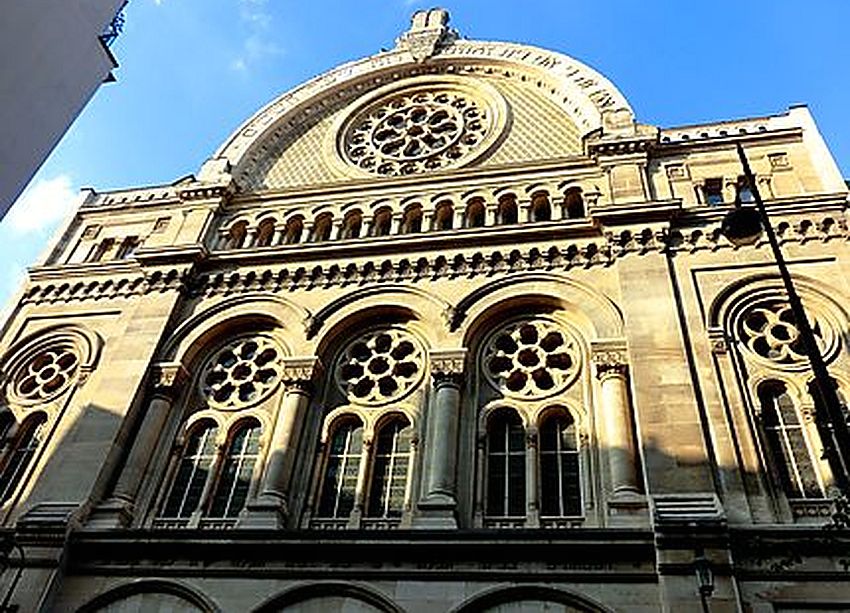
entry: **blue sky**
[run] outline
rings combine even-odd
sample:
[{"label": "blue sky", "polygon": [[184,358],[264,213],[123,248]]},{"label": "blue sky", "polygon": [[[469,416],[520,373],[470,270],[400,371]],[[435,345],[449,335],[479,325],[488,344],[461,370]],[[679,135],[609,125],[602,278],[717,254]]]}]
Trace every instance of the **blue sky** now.
[{"label": "blue sky", "polygon": [[[121,65],[115,72],[118,82],[101,87],[0,226],[0,305],[5,304],[21,284],[26,266],[34,262],[61,221],[74,206],[81,186],[99,190],[170,182],[194,171],[244,119],[282,92],[338,64],[391,47],[414,10],[434,5],[416,0],[362,0],[355,2],[268,0],[130,0],[125,31],[112,48]],[[850,131],[846,117],[850,96],[846,71],[850,47],[845,25],[850,22],[850,3],[846,0],[716,0],[712,1],[640,0],[445,0],[440,4],[451,11],[452,25],[469,38],[516,41],[560,51],[587,63],[608,77],[627,96],[640,122],[668,126],[783,112],[792,103],[808,103],[845,176],[850,177]]]}]

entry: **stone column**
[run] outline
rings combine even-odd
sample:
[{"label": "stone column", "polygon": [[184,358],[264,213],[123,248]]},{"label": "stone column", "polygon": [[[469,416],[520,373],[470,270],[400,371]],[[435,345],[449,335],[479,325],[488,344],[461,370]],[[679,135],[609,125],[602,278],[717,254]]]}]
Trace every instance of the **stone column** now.
[{"label": "stone column", "polygon": [[283,379],[284,391],[277,414],[266,457],[266,464],[257,500],[248,505],[249,516],[245,524],[254,527],[285,527],[289,512],[289,488],[294,467],[302,425],[312,397],[314,381],[320,371],[320,364],[317,358],[288,358],[283,361]]},{"label": "stone column", "polygon": [[538,478],[539,454],[539,449],[538,445],[539,439],[537,427],[532,425],[526,433],[526,515],[525,526],[529,528],[538,528],[540,525],[540,514]]},{"label": "stone column", "polygon": [[457,528],[457,523],[454,514],[456,506],[456,477],[457,449],[461,391],[466,353],[466,349],[431,351],[430,361],[433,384],[432,402],[428,418],[427,451],[424,463],[424,495],[418,505],[420,513],[419,521],[415,522],[419,527],[436,528]]},{"label": "stone column", "polygon": [[612,499],[633,497],[639,493],[639,489],[636,472],[635,449],[633,439],[632,414],[629,398],[626,358],[624,348],[595,348],[593,358],[596,368],[596,375],[600,383],[602,420],[605,427],[605,440],[602,446],[607,455],[611,477]]},{"label": "stone column", "polygon": [[499,221],[497,218],[498,208],[498,204],[494,203],[485,205],[485,226],[495,226]]},{"label": "stone column", "polygon": [[394,236],[401,233],[401,227],[403,219],[403,213],[393,213],[391,223],[390,235]]},{"label": "stone column", "polygon": [[285,225],[278,224],[275,228],[271,244],[276,246],[284,243],[286,232],[287,229]]},{"label": "stone column", "polygon": [[152,392],[145,412],[140,418],[142,422],[134,439],[130,450],[114,488],[110,499],[93,511],[90,525],[105,527],[127,526],[133,519],[134,507],[139,490],[151,459],[158,447],[160,435],[166,427],[168,417],[171,413],[174,402],[188,377],[185,368],[179,363],[161,363],[154,366],[152,378]]}]

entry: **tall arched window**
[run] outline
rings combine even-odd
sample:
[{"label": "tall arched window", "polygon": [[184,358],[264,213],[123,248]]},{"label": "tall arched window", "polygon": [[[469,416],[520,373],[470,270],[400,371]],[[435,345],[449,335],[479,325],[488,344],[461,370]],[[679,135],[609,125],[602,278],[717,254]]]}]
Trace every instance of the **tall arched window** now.
[{"label": "tall arched window", "polygon": [[792,399],[784,383],[772,381],[762,385],[758,391],[762,412],[762,423],[770,460],[788,497],[793,498],[823,498],[824,491],[813,452],[809,444],[804,426]]},{"label": "tall arched window", "polygon": [[422,228],[422,207],[417,204],[408,207],[405,211],[402,219],[401,228],[401,234],[408,234],[421,232]]},{"label": "tall arched window", "polygon": [[315,219],[312,235],[312,242],[324,242],[329,240],[331,236],[332,224],[332,215],[326,212]]},{"label": "tall arched window", "polygon": [[546,417],[539,428],[540,458],[541,515],[545,517],[556,517],[581,515],[581,500],[579,454],[575,424],[571,416],[564,411]]},{"label": "tall arched window", "polygon": [[358,420],[351,418],[338,423],[330,436],[317,513],[319,517],[336,518],[347,518],[353,509],[357,482],[359,473],[363,443],[363,426]]},{"label": "tall arched window", "polygon": [[447,201],[438,205],[434,214],[433,229],[437,231],[448,230],[452,229],[453,223],[454,210],[452,204]]},{"label": "tall arched window", "polygon": [[373,220],[371,231],[371,235],[375,237],[386,236],[391,233],[392,223],[392,211],[387,208],[383,208],[375,213]]},{"label": "tall arched window", "polygon": [[274,235],[275,225],[275,219],[266,219],[258,225],[256,238],[254,245],[258,247],[263,247],[270,246]]},{"label": "tall arched window", "polygon": [[410,460],[412,428],[405,418],[396,418],[382,427],[378,433],[374,448],[368,504],[366,512],[367,517],[400,517],[403,511]]},{"label": "tall arched window", "polygon": [[171,488],[161,513],[162,518],[189,518],[198,509],[215,461],[216,450],[215,441],[217,430],[215,422],[207,419],[195,425],[188,435],[183,453],[173,480]]},{"label": "tall arched window", "polygon": [[230,238],[228,246],[231,249],[236,249],[241,248],[244,246],[247,235],[247,222],[242,221],[233,225],[230,230]]},{"label": "tall arched window", "polygon": [[487,473],[487,497],[486,514],[492,517],[520,517],[525,515],[526,505],[526,457],[525,430],[519,417],[514,411],[501,410],[494,413],[489,420],[486,445]]},{"label": "tall arched window", "polygon": [[303,234],[303,217],[297,216],[287,221],[283,242],[288,245],[291,244],[296,244],[300,242]]},{"label": "tall arched window", "polygon": [[246,420],[236,426],[224,453],[221,467],[207,516],[218,518],[230,518],[237,517],[245,505],[259,451],[260,424],[254,420]]},{"label": "tall arched window", "polygon": [[482,227],[485,225],[486,215],[484,201],[480,198],[474,198],[469,203],[465,212],[465,227],[469,228]]},{"label": "tall arched window", "polygon": [[529,221],[534,222],[551,221],[551,208],[548,196],[546,193],[541,192],[533,195],[529,215]]},{"label": "tall arched window", "polygon": [[518,220],[518,210],[515,196],[509,194],[501,197],[499,199],[497,214],[497,223],[501,225],[517,224]]},{"label": "tall arched window", "polygon": [[36,413],[23,422],[13,442],[8,448],[4,454],[0,471],[0,503],[4,503],[11,498],[26,473],[27,469],[35,454],[41,441],[41,435],[47,417],[42,413]]},{"label": "tall arched window", "polygon": [[362,228],[362,216],[360,212],[356,210],[348,213],[344,218],[342,228],[340,234],[340,239],[351,239],[360,237]]},{"label": "tall arched window", "polygon": [[585,208],[581,189],[577,187],[572,187],[566,191],[564,201],[565,216],[569,219],[580,219],[585,217]]}]

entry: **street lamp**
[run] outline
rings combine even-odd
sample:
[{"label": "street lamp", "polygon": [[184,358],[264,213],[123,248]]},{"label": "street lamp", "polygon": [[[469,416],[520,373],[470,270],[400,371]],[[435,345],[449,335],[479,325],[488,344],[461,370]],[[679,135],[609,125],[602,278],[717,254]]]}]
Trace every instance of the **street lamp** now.
[{"label": "street lamp", "polygon": [[828,371],[811,326],[793,282],[742,146],[738,142],[737,151],[743,168],[745,179],[752,193],[755,206],[741,207],[740,198],[736,198],[735,208],[726,215],[721,225],[721,231],[735,246],[755,244],[763,231],[768,240],[786,292],[789,304],[814,376],[810,390],[816,401],[816,417],[825,435],[822,440],[827,457],[834,461],[836,483],[842,494],[847,495],[850,491],[848,487],[848,474],[850,467],[850,434],[842,405],[837,394],[835,384]]}]

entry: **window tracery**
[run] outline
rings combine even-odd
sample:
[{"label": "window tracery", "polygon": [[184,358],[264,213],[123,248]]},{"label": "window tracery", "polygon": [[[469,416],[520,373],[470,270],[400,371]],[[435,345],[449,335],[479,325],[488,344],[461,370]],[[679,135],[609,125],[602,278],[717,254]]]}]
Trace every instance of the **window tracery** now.
[{"label": "window tracery", "polygon": [[269,337],[252,335],[235,339],[224,345],[209,358],[204,368],[200,383],[200,391],[207,403],[212,407],[224,410],[234,410],[246,408],[263,400],[273,391],[279,382],[282,370],[280,362],[281,350]]},{"label": "window tracery", "polygon": [[486,343],[483,354],[484,374],[489,383],[507,396],[530,399],[542,398],[561,391],[574,380],[579,371],[581,362],[579,348],[573,337],[551,320],[542,318],[517,320],[507,324],[495,332]]},{"label": "window tracery", "polygon": [[407,175],[454,167],[467,160],[482,146],[499,126],[493,95],[446,83],[416,86],[382,96],[355,114],[342,132],[340,148],[346,160],[364,171],[385,176]]},{"label": "window tracery", "polygon": [[32,356],[12,374],[10,392],[12,400],[25,404],[43,403],[52,399],[63,392],[75,379],[79,373],[80,359],[76,348],[69,342],[60,342],[52,346],[49,346]]},{"label": "window tracery", "polygon": [[400,328],[385,328],[364,333],[345,347],[337,361],[336,374],[337,384],[345,396],[353,403],[375,405],[385,404],[400,399],[411,391],[421,380],[424,374],[424,350],[418,339],[407,331]]},{"label": "window tracery", "polygon": [[0,470],[0,503],[4,503],[10,499],[16,491],[40,445],[47,416],[42,412],[38,412],[25,419],[11,443],[4,453]]},{"label": "window tracery", "polygon": [[[741,319],[739,333],[747,348],[753,353],[778,365],[795,365],[807,361],[806,353],[799,331],[789,304],[783,300],[768,300],[751,307]],[[818,319],[812,321],[814,334],[819,338],[822,350],[827,344],[823,340],[824,332]]]}]

